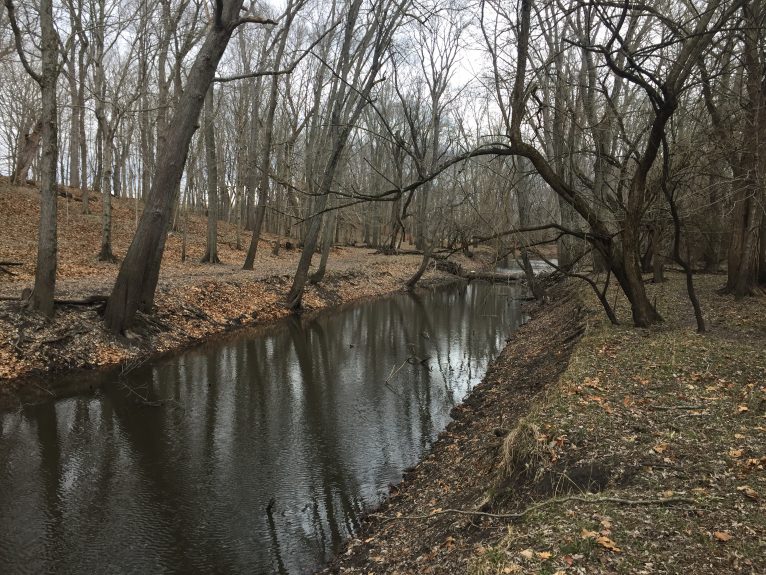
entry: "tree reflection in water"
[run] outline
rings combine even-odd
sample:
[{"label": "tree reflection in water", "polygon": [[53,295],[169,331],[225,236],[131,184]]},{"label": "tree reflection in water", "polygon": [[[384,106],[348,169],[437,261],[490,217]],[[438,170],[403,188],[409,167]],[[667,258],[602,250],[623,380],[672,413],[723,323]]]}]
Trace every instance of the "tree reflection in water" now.
[{"label": "tree reflection in water", "polygon": [[115,572],[128,573],[261,572],[300,573],[328,558],[358,526],[361,512],[381,499],[403,471],[417,461],[449,419],[449,411],[477,383],[511,331],[518,326],[522,318],[511,287],[476,283],[417,295],[409,293],[350,307],[309,320],[290,319],[269,330],[206,345],[144,366],[93,395],[60,400],[0,416],[0,563],[13,572]]}]

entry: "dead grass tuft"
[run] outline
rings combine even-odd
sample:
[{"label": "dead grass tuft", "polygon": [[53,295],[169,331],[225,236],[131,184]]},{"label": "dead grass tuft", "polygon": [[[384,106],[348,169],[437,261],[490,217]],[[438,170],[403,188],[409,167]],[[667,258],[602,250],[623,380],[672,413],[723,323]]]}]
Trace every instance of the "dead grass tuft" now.
[{"label": "dead grass tuft", "polygon": [[533,482],[538,481],[546,471],[550,457],[545,444],[545,438],[537,425],[525,419],[521,419],[515,428],[505,438],[502,448],[502,463],[501,468],[505,479],[517,480],[521,479]]}]

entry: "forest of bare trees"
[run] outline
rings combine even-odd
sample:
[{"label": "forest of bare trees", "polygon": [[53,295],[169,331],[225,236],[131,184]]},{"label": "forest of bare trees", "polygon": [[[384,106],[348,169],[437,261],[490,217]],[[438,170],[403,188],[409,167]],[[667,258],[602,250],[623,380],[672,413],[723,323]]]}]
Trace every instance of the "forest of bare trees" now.
[{"label": "forest of bare trees", "polygon": [[[247,3],[242,0],[5,0],[0,27],[0,171],[17,183],[37,182],[41,206],[35,283],[28,306],[53,315],[57,256],[57,183],[82,190],[81,210],[89,211],[88,193],[102,194],[102,242],[80,248],[120,267],[104,315],[107,327],[117,334],[132,326],[137,312],[152,311],[167,234],[191,211],[208,214],[207,263],[218,264],[217,221],[236,223],[242,262],[231,262],[252,270],[259,237],[266,232],[299,244],[302,252],[286,303],[299,309],[306,284],[321,282],[333,243],[363,243],[384,253],[397,253],[405,243],[422,254],[422,263],[408,283],[414,286],[433,258],[486,243],[501,257],[518,253],[524,261],[538,245],[555,244],[559,269],[584,278],[614,278],[630,302],[634,325],[644,327],[663,320],[645,291],[644,273],[661,282],[665,264],[683,270],[700,332],[706,325],[694,293],[695,272],[725,272],[723,291],[741,297],[756,295],[766,283],[765,151],[760,136],[766,137],[766,3],[762,0],[649,0],[645,2],[525,0],[514,1],[286,0],[280,3]],[[138,217],[128,253],[114,253],[111,242],[111,197],[134,199]]]}]

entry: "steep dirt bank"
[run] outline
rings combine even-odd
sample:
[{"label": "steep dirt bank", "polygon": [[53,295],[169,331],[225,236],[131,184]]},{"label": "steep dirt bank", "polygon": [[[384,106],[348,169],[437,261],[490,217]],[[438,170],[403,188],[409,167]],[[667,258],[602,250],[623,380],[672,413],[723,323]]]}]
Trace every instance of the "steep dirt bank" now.
[{"label": "steep dirt bank", "polygon": [[[460,410],[429,456],[406,477],[327,572],[390,574],[428,573],[511,574],[615,574],[766,573],[766,309],[761,298],[738,301],[716,293],[722,278],[706,275],[695,279],[709,327],[707,335],[697,335],[681,275],[672,273],[665,284],[647,286],[666,322],[648,331],[629,327],[628,304],[618,293],[609,294],[625,326],[609,326],[591,293],[580,289],[538,312],[535,320],[516,333],[479,388]],[[584,324],[585,330],[573,350],[571,345]]]},{"label": "steep dirt bank", "polygon": [[[290,286],[300,251],[282,249],[278,257],[270,251],[275,238],[267,237],[260,244],[253,272],[241,270],[244,252],[236,249],[236,227],[220,222],[221,265],[198,264],[205,248],[206,222],[202,215],[189,216],[186,241],[187,260],[181,261],[182,236],[178,233],[170,234],[157,293],[155,315],[143,316],[128,338],[117,338],[104,331],[100,315],[103,305],[59,305],[53,321],[25,311],[19,301],[0,301],[0,405],[10,407],[37,397],[49,397],[57,392],[54,380],[46,376],[71,370],[113,366],[129,367],[156,354],[174,350],[239,327],[261,325],[280,319],[289,313],[281,302]],[[324,282],[307,290],[303,306],[309,312],[363,298],[379,296],[399,290],[420,264],[420,255],[387,256],[376,254],[369,248],[340,247],[333,250]],[[108,296],[119,265],[96,260],[100,235],[100,201],[93,202],[91,215],[80,214],[81,203],[60,197],[58,298],[79,299],[93,295]],[[0,274],[0,297],[16,299],[33,281],[38,211],[37,191],[31,187],[12,187],[0,180],[0,261],[17,261],[23,265],[10,268],[15,275]],[[114,252],[119,257],[124,254],[133,232],[136,205],[132,200],[114,200]],[[452,274],[432,269],[426,273],[420,285],[425,287],[456,281]],[[246,246],[250,236],[243,233],[242,243]]]},{"label": "steep dirt bank", "polygon": [[570,288],[556,288],[552,304],[531,310],[533,319],[514,333],[508,345],[490,367],[484,380],[463,403],[452,411],[454,420],[440,436],[425,459],[406,474],[402,483],[392,488],[390,498],[374,513],[368,516],[361,531],[325,572],[330,573],[463,573],[478,543],[496,536],[498,523],[484,521],[478,516],[444,513],[446,509],[490,510],[492,506],[490,495],[494,483],[504,435],[528,412],[538,397],[565,370],[573,346],[582,328],[582,315],[578,292]]},{"label": "steep dirt bank", "polygon": [[[13,406],[22,402],[57,394],[56,381],[45,376],[75,369],[88,369],[118,365],[129,368],[157,354],[179,349],[225,332],[249,326],[266,325],[290,314],[282,302],[292,280],[291,272],[284,274],[261,278],[246,277],[238,271],[222,271],[214,277],[180,283],[169,281],[161,281],[154,314],[142,316],[127,338],[116,338],[104,329],[100,314],[103,306],[59,306],[52,320],[27,312],[19,302],[0,302],[0,406]],[[374,258],[367,253],[364,267],[346,267],[340,270],[331,268],[322,284],[308,289],[304,299],[304,311],[312,312],[363,298],[380,296],[400,290],[417,264],[416,258]],[[422,280],[421,287],[428,287],[456,281],[454,276],[433,270]]]}]

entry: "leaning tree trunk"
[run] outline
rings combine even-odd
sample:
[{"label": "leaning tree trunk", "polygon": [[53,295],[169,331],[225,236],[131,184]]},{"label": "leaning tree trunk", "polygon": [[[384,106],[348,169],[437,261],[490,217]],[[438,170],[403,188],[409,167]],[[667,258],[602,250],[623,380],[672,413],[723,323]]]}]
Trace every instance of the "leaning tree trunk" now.
[{"label": "leaning tree trunk", "polygon": [[304,239],[304,245],[291,288],[287,298],[288,305],[292,310],[301,308],[303,294],[308,277],[309,268],[317,245],[322,219],[322,213],[325,208],[328,200],[328,191],[331,185],[340,155],[340,151],[337,151],[336,156],[330,163],[331,168],[325,172],[321,189],[325,192],[315,200],[314,208],[318,214],[310,218],[310,223]]},{"label": "leaning tree trunk", "polygon": [[159,151],[158,167],[144,209],[131,245],[121,267],[105,311],[105,323],[112,332],[119,333],[132,326],[138,311],[149,311],[152,307],[171,214],[182,175],[191,140],[195,131],[206,93],[212,81],[218,64],[227,46],[244,0],[234,0],[221,9],[222,13],[217,14],[215,22],[211,24],[188,76],[187,84],[178,101],[173,120],[169,124],[164,145]]},{"label": "leaning tree trunk", "polygon": [[252,223],[252,235],[245,261],[243,265],[243,270],[253,270],[255,258],[265,216],[267,196],[265,190],[259,190],[258,201],[254,211],[254,215],[251,219]]},{"label": "leaning tree trunk", "polygon": [[609,267],[619,283],[631,306],[633,322],[636,327],[647,327],[662,320],[661,316],[654,307],[648,297],[644,285],[638,255],[638,232],[626,223],[622,240],[616,240],[611,243],[609,250]]},{"label": "leaning tree trunk", "polygon": [[333,238],[336,226],[337,211],[334,210],[326,216],[322,238],[322,250],[319,267],[315,273],[311,276],[310,281],[313,284],[319,284],[323,279],[326,272],[326,268],[333,242]]},{"label": "leaning tree trunk", "polygon": [[425,239],[426,243],[423,250],[423,256],[419,267],[415,273],[407,280],[405,284],[408,289],[414,289],[417,284],[420,280],[428,267],[431,260],[433,245]]}]

